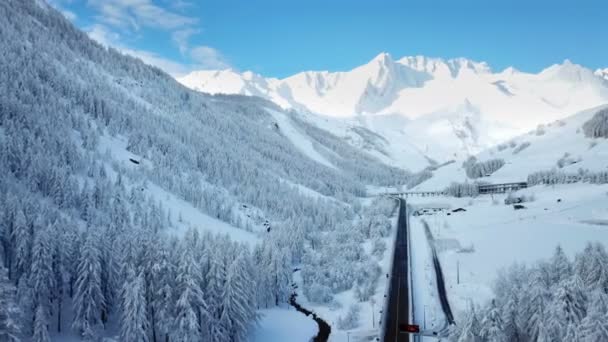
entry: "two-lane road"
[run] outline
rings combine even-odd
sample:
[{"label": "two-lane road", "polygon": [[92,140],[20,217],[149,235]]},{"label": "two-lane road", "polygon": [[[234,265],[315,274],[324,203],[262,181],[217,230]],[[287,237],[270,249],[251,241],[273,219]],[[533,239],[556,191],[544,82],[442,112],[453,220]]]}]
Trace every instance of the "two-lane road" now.
[{"label": "two-lane road", "polygon": [[410,342],[410,334],[403,331],[409,323],[409,317],[410,306],[409,299],[409,279],[408,275],[409,269],[408,250],[407,217],[405,199],[399,199],[399,213],[397,227],[397,232],[393,266],[391,277],[391,281],[389,297],[389,305],[385,325],[385,331],[384,342]]}]

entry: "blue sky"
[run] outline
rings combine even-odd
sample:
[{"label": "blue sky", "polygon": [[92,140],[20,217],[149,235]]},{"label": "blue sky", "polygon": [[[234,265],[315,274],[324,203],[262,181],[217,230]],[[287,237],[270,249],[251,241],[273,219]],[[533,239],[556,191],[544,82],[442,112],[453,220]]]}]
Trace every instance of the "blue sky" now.
[{"label": "blue sky", "polygon": [[392,56],[421,55],[446,58],[461,57],[488,62],[493,69],[500,70],[512,65],[523,71],[535,72],[567,58],[592,69],[608,67],[608,24],[605,17],[608,10],[608,1],[482,0],[441,1],[337,0],[60,0],[48,0],[78,26],[103,44],[113,46],[177,75],[196,69],[216,69],[230,67],[243,71],[250,70],[266,76],[283,77],[305,70],[347,70],[366,62],[381,52],[389,52]]}]

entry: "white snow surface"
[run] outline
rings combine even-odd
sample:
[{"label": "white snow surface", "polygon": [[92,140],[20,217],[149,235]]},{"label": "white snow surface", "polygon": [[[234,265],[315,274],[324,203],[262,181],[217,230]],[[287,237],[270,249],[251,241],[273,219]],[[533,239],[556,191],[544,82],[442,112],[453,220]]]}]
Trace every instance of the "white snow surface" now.
[{"label": "white snow surface", "polygon": [[[540,259],[549,259],[557,245],[561,245],[565,252],[571,257],[582,250],[587,242],[597,242],[608,243],[608,230],[605,225],[594,224],[595,220],[600,220],[608,215],[608,185],[594,185],[578,183],[550,186],[536,186],[518,192],[527,195],[534,195],[535,201],[523,203],[528,209],[515,211],[512,206],[504,204],[505,195],[483,196],[475,198],[411,198],[407,202],[422,207],[435,206],[439,203],[454,208],[465,208],[466,212],[452,213],[448,216],[445,212],[421,217],[412,217],[411,226],[413,235],[423,228],[419,220],[426,219],[439,245],[444,246],[438,249],[443,269],[450,302],[457,321],[460,313],[468,308],[470,302],[481,305],[491,299],[493,292],[492,286],[499,270],[511,266],[514,262],[531,264]],[[436,306],[434,299],[426,296],[417,299],[417,305]],[[473,248],[473,252],[459,252],[460,248]],[[460,269],[460,283],[457,283],[457,263]],[[419,282],[416,286],[426,286],[422,291],[426,291],[427,285]],[[412,245],[413,250],[421,249],[420,245]],[[417,322],[422,324],[421,316],[417,315]],[[430,269],[424,267],[425,273]]]},{"label": "white snow surface", "polygon": [[[526,181],[529,174],[539,171],[548,171],[552,169],[573,173],[580,168],[587,169],[591,171],[600,171],[608,169],[608,139],[597,139],[585,137],[582,128],[583,124],[592,117],[599,110],[608,106],[600,106],[582,111],[569,117],[546,124],[527,133],[516,137],[504,143],[484,151],[476,156],[479,161],[483,161],[496,158],[503,158],[507,164],[488,177],[477,178],[477,180],[493,183],[502,183]],[[462,166],[462,160],[457,160],[456,162],[433,171],[434,176],[416,187],[415,190],[441,190],[454,181],[458,182],[473,181],[468,179]],[[567,153],[573,163],[560,168],[556,162]],[[529,143],[529,146],[518,152],[516,151],[519,146]]]},{"label": "white snow surface", "polygon": [[[235,227],[225,222],[210,216],[206,214],[186,201],[165,190],[153,183],[147,183],[147,186],[141,190],[146,192],[146,196],[152,196],[158,201],[160,201],[165,209],[169,209],[172,214],[173,225],[176,229],[167,230],[166,233],[179,236],[183,236],[190,227],[200,230],[202,232],[206,231],[216,234],[227,234],[234,241],[252,244],[258,243],[259,239],[254,233]],[[130,152],[126,149],[127,143],[125,139],[120,137],[112,137],[108,135],[101,135],[99,145],[99,151],[103,153],[109,153],[113,161],[133,170],[144,167],[153,167],[153,163],[141,157]],[[129,161],[130,157],[140,162],[139,166]],[[180,223],[179,219],[180,215],[182,219]]]},{"label": "white snow surface", "polygon": [[260,310],[262,317],[259,326],[253,334],[252,342],[283,342],[287,341],[300,342],[308,342],[317,334],[318,328],[316,323],[310,318],[292,308],[282,308],[278,307],[276,308]]},{"label": "white snow surface", "polygon": [[278,125],[280,132],[286,136],[293,144],[297,148],[304,154],[311,159],[319,163],[332,168],[336,167],[330,162],[315,149],[310,138],[293,125],[289,117],[285,113],[270,109],[266,109],[273,117]]},{"label": "white snow surface", "polygon": [[[352,70],[339,72],[319,71],[307,71],[282,79],[268,78],[249,72],[241,73],[231,69],[219,71],[197,71],[178,79],[184,85],[203,92],[252,95],[267,98],[282,107],[343,120],[349,124],[367,128],[387,139],[387,157],[396,165],[409,164],[411,169],[428,165],[422,160],[408,160],[411,156],[421,153],[440,162],[477,153],[494,144],[531,129],[541,123],[553,121],[584,109],[608,103],[608,68],[594,71],[566,60],[561,64],[553,65],[536,74],[522,72],[510,67],[502,71],[493,71],[486,63],[460,58],[447,60],[420,56],[404,57],[396,61],[388,53],[381,53],[369,62]],[[338,131],[332,131],[333,125],[322,127],[340,135]]]}]

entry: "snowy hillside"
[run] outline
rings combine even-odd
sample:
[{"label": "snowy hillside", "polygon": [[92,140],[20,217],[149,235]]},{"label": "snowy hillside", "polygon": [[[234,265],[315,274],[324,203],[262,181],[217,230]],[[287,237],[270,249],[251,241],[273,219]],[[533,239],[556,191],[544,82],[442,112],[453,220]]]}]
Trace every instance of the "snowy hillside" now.
[{"label": "snowy hillside", "polygon": [[480,162],[493,159],[501,159],[505,161],[505,165],[489,176],[473,179],[467,177],[462,162],[457,162],[433,171],[435,176],[417,187],[418,190],[432,190],[443,189],[452,181],[461,182],[478,180],[493,183],[500,183],[526,181],[528,176],[534,172],[555,170],[567,173],[577,173],[580,168],[594,172],[608,170],[608,141],[604,138],[594,138],[586,136],[583,127],[597,112],[608,107],[601,106],[588,109],[563,119],[540,125],[531,131],[482,152],[475,157]]},{"label": "snowy hillside", "polygon": [[[366,64],[345,72],[307,71],[282,79],[268,79],[250,72],[240,73],[233,70],[195,72],[178,80],[187,86],[203,92],[239,94],[260,96],[270,100],[282,107],[343,119],[350,125],[367,129],[388,139],[388,157],[399,165],[405,165],[408,155],[419,153],[439,161],[465,157],[478,152],[494,144],[531,129],[541,123],[561,119],[568,114],[608,102],[608,87],[605,70],[593,71],[565,60],[562,64],[550,66],[537,74],[523,73],[511,67],[495,73],[488,65],[461,58],[448,60],[418,56],[395,60],[388,54],[382,53]],[[414,162],[412,168],[426,166]],[[395,116],[403,118],[396,121]]]},{"label": "snowy hillside", "polygon": [[[423,324],[425,316],[428,328],[435,330],[444,326],[445,319],[434,294],[434,277],[429,266],[432,262],[425,252],[426,239],[423,232],[423,220],[429,225],[438,249],[451,307],[455,314],[457,324],[452,333],[459,335],[468,333],[506,335],[519,331],[520,339],[526,341],[540,341],[535,337],[540,325],[556,321],[567,323],[547,327],[556,336],[566,336],[566,329],[576,328],[580,335],[601,335],[594,341],[604,341],[605,330],[592,326],[587,320],[592,318],[573,320],[556,318],[564,311],[555,310],[570,303],[563,296],[580,290],[586,295],[582,303],[577,304],[592,313],[596,304],[606,305],[606,262],[608,258],[604,247],[608,237],[606,226],[608,214],[607,185],[594,185],[579,183],[533,187],[517,193],[536,200],[525,203],[526,210],[513,211],[513,206],[504,204],[505,194],[472,198],[413,198],[408,202],[415,208],[449,208],[433,215],[412,217],[411,227],[414,246],[424,246],[412,249],[419,270],[426,270],[416,275],[416,322]],[[574,290],[570,283],[553,280],[538,281],[538,277],[558,268],[560,261],[563,267],[558,279],[567,279],[573,275],[577,276]],[[496,299],[501,319],[497,322],[492,321],[492,299]],[[580,254],[590,249],[596,249],[587,262],[583,261]],[[527,317],[538,308],[547,308],[533,320]],[[530,298],[537,298],[538,293],[546,294],[542,305]],[[471,310],[474,306],[478,321],[471,325]],[[503,339],[496,337],[484,341],[516,340],[512,338]],[[557,337],[555,341],[571,341],[574,339]],[[493,331],[489,329],[494,323],[502,327]],[[605,315],[607,307],[603,305],[601,315]],[[517,324],[510,323],[509,318],[517,320]],[[568,283],[568,290],[559,289]],[[511,279],[515,274],[520,283]],[[451,212],[457,208],[464,208],[459,212]],[[603,298],[595,299],[600,291]],[[544,267],[543,273],[536,270]],[[422,341],[436,341],[431,338]]]},{"label": "snowy hillside", "polygon": [[[391,231],[387,212],[360,205],[368,187],[407,183],[410,173],[387,165],[375,157],[264,99],[233,95],[209,95],[190,90],[157,68],[99,45],[41,0],[7,0],[0,2],[0,194],[0,340],[10,335],[27,340],[109,340],[243,341],[278,330],[264,325],[255,335],[256,322],[273,323],[257,315],[262,310],[272,316],[284,308],[293,290],[293,268],[297,265],[303,273],[299,289],[312,302],[333,302],[335,294],[358,290],[363,301],[376,294],[380,274],[360,272],[379,268],[385,252],[363,249],[374,240],[385,245]],[[318,277],[330,269],[332,276]]]}]

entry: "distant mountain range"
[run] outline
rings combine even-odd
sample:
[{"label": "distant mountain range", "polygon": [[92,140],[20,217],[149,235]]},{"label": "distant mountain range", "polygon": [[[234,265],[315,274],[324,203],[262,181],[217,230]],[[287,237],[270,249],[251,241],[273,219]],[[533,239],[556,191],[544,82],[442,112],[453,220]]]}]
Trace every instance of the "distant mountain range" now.
[{"label": "distant mountain range", "polygon": [[[430,158],[438,161],[464,157],[534,128],[539,124],[554,121],[572,113],[603,104],[608,103],[608,69],[594,71],[566,60],[561,64],[553,65],[536,74],[522,72],[511,67],[496,73],[485,63],[462,58],[445,60],[420,56],[406,57],[396,60],[386,53],[381,53],[366,64],[345,72],[311,71],[302,72],[283,79],[269,78],[250,72],[241,73],[231,69],[215,71],[195,71],[177,80],[185,85],[201,92],[251,95],[266,98],[286,109],[294,109],[322,125],[323,121],[334,122],[324,127],[351,140],[356,140],[349,128],[364,128],[386,139],[377,141],[383,147],[377,151],[391,161],[403,166],[423,165]],[[345,124],[348,130],[334,128]]]}]

